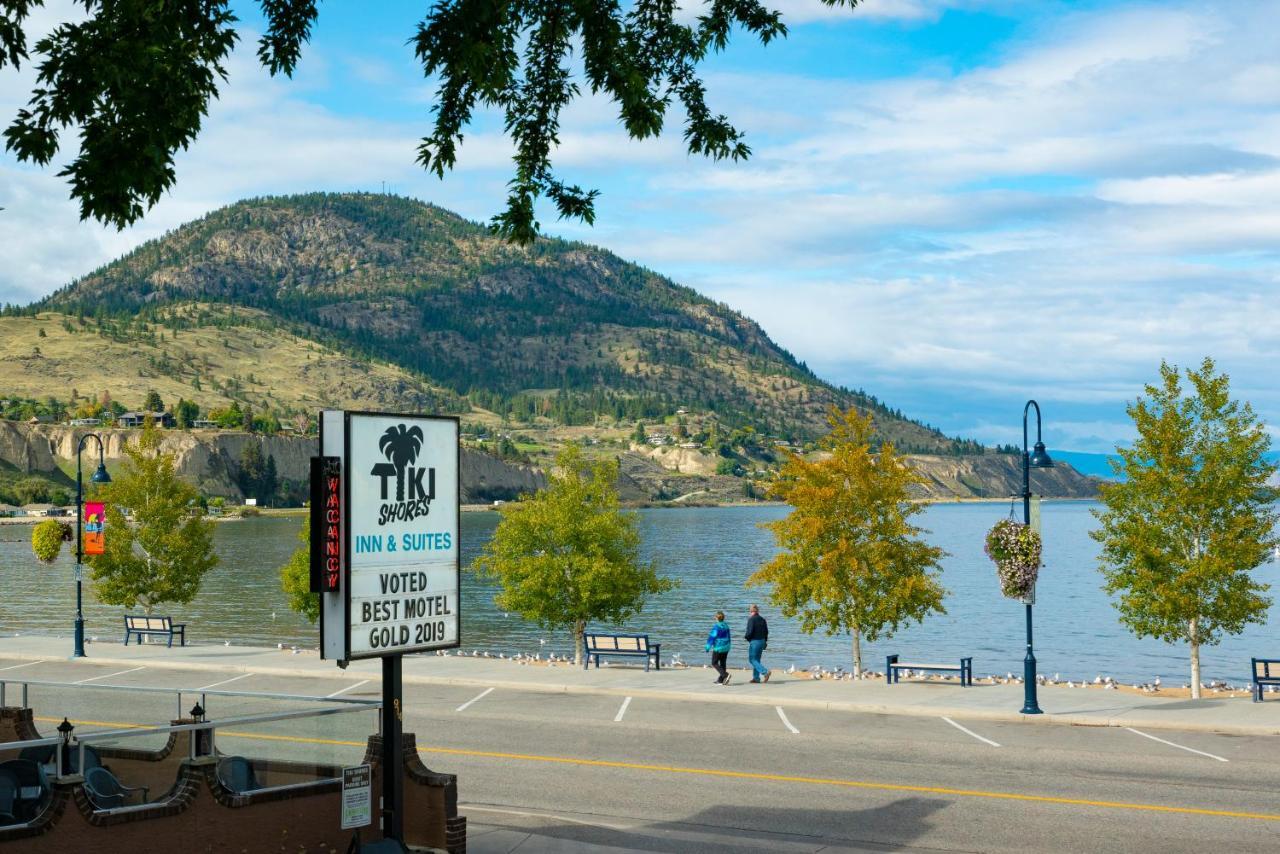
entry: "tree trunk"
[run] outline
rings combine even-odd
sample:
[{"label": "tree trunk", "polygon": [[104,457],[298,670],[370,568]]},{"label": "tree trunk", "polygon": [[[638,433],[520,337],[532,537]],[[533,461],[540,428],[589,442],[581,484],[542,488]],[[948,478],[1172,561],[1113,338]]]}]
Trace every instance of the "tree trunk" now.
[{"label": "tree trunk", "polygon": [[1198,636],[1198,618],[1192,618],[1189,623],[1189,634],[1191,665],[1191,698],[1196,699],[1201,698],[1200,640]]},{"label": "tree trunk", "polygon": [[584,643],[585,621],[578,621],[574,623],[574,662],[575,666],[581,666],[584,653]]},{"label": "tree trunk", "polygon": [[852,642],[853,674],[855,679],[861,678],[863,668],[860,638],[860,629],[855,625],[851,630]]}]

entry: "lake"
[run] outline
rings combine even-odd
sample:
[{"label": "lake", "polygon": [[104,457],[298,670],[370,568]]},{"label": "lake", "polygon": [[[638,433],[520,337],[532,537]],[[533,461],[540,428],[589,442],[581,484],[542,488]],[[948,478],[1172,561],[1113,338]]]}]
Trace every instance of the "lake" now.
[{"label": "lake", "polygon": [[[650,509],[639,511],[644,555],[681,586],[652,600],[625,629],[646,632],[663,645],[664,659],[679,653],[685,661],[702,662],[704,638],[715,609],[725,609],[736,634],[742,631],[749,603],[759,601],[772,629],[766,661],[773,666],[850,665],[849,637],[806,636],[768,605],[764,591],[743,589],[744,580],[775,553],[772,535],[757,525],[786,514],[786,507],[750,507]],[[1159,675],[1167,684],[1182,684],[1190,679],[1186,648],[1133,637],[1120,623],[1101,585],[1096,565],[1097,545],[1087,534],[1096,525],[1086,502],[1046,502],[1043,507],[1044,563],[1035,614],[1036,650],[1040,672],[1075,679],[1109,675],[1122,681],[1147,681]],[[999,596],[994,568],[982,550],[986,530],[1009,512],[1008,504],[941,504],[928,507],[916,520],[930,531],[927,539],[949,552],[943,571],[947,612],[901,630],[894,638],[863,644],[865,666],[882,671],[885,654],[899,652],[905,657],[950,660],[971,654],[977,675],[1020,673],[1025,646],[1023,606]],[[219,523],[214,537],[222,563],[208,575],[201,593],[189,606],[159,609],[187,623],[191,642],[317,646],[317,631],[287,609],[276,571],[296,547],[301,518],[263,518]],[[0,525],[0,632],[71,635],[74,617],[74,560],[66,552],[52,568],[38,564],[31,555],[29,526]],[[464,647],[495,652],[572,652],[567,632],[551,633],[493,607],[494,587],[464,572],[462,606]],[[1251,656],[1280,654],[1273,627],[1280,612],[1273,606],[1269,623],[1202,650],[1204,679],[1246,680]],[[476,556],[499,520],[496,512],[463,513],[461,534],[465,567]],[[119,640],[122,609],[99,604],[86,584],[87,635]],[[1280,573],[1270,562],[1256,570],[1258,579],[1275,586]],[[745,665],[745,644],[738,641],[730,660]]]}]

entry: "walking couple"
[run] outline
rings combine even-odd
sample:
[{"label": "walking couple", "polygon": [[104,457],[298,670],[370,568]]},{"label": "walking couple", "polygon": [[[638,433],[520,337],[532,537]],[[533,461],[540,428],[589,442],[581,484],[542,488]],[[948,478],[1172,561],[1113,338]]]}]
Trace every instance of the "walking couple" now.
[{"label": "walking couple", "polygon": [[[769,680],[771,673],[761,662],[761,655],[767,647],[768,633],[768,623],[759,613],[758,606],[753,604],[750,608],[744,639],[748,642],[748,659],[752,669],[751,684],[758,684]],[[718,673],[717,684],[729,685],[732,677],[727,668],[727,658],[731,645],[731,633],[723,612],[719,610],[715,616],[716,620],[708,636],[706,648],[711,654],[711,664]]]}]

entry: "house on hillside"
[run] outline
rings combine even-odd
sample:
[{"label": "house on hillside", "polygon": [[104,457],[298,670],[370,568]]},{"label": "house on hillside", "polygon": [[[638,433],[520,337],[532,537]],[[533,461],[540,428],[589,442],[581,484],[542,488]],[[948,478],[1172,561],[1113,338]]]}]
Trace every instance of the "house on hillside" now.
[{"label": "house on hillside", "polygon": [[197,429],[219,429],[219,424],[215,421],[207,419],[196,419],[191,424],[192,428]]},{"label": "house on hillside", "polygon": [[47,503],[34,503],[25,505],[21,508],[24,514],[28,516],[39,517],[47,517],[53,515],[61,515],[50,512],[54,510],[62,510],[54,505]]},{"label": "house on hillside", "polygon": [[25,515],[23,509],[17,506],[8,504],[0,503],[0,518],[10,518]]},{"label": "house on hillside", "polygon": [[100,426],[102,422],[101,419],[92,417],[90,418],[78,418],[70,421],[70,426],[75,427],[93,427]]},{"label": "house on hillside", "polygon": [[156,425],[165,428],[171,428],[175,426],[175,420],[173,414],[166,412],[153,412],[132,411],[121,414],[117,420],[117,426],[124,428],[133,428],[142,427],[147,417],[151,417]]},{"label": "house on hillside", "polygon": [[41,424],[48,424],[53,422],[53,417],[49,415],[35,415],[28,419],[27,423],[33,426]]}]

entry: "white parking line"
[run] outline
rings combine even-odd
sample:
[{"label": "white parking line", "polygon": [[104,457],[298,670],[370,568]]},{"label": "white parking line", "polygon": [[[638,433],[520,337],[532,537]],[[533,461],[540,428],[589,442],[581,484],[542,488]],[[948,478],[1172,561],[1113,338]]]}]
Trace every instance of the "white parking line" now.
[{"label": "white parking line", "polygon": [[775,708],[778,715],[788,730],[794,734],[799,734],[799,730],[790,722],[781,706],[776,706]]},{"label": "white parking line", "polygon": [[227,679],[204,686],[200,687],[194,690],[202,691],[214,688],[223,685],[225,685],[256,674],[250,673],[245,673],[240,675]]},{"label": "white parking line", "polygon": [[457,712],[461,712],[465,710],[474,703],[482,699],[493,691],[494,687],[490,687],[477,696],[463,704],[456,709]]},{"label": "white parking line", "polygon": [[624,699],[624,700],[614,719],[614,722],[620,722],[623,718],[633,698],[629,696]]},{"label": "white parking line", "polygon": [[1126,730],[1157,742],[1216,760],[1222,762],[1228,762],[1228,759],[1209,753],[1181,745],[1149,734],[1130,727],[1125,727]]},{"label": "white parking line", "polygon": [[466,803],[461,803],[457,805],[469,811],[479,811],[513,815],[525,817],[550,818],[570,823],[591,827],[599,827],[617,831],[632,830],[632,827],[610,824],[594,821],[587,821],[550,813],[532,812],[483,806]]},{"label": "white parking line", "polygon": [[366,679],[349,685],[326,696],[326,698],[332,698],[337,697],[347,692],[366,684],[372,680]]},{"label": "white parking line", "polygon": [[0,671],[6,671],[31,666],[36,664],[43,663],[43,659],[38,661],[33,661],[1,668]]},{"label": "white parking line", "polygon": [[121,675],[145,669],[145,665],[108,674],[92,677],[77,681],[71,684],[83,684],[94,681]]},{"label": "white parking line", "polygon": [[954,727],[970,736],[991,746],[999,748],[1001,745],[974,732],[961,725],[948,717],[943,716],[942,719]]}]

